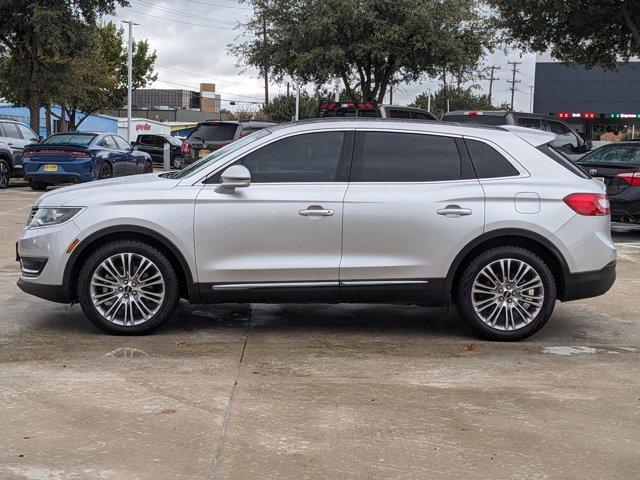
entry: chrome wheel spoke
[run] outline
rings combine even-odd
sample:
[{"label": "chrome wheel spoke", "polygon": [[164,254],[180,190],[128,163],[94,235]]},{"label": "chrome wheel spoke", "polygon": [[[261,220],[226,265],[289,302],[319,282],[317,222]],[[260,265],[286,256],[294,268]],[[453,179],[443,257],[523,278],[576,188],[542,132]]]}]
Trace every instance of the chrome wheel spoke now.
[{"label": "chrome wheel spoke", "polygon": [[474,310],[479,319],[491,328],[504,331],[513,331],[524,327],[533,321],[539,314],[544,304],[545,298],[544,286],[541,278],[537,271],[523,260],[512,258],[503,258],[490,263],[479,271],[471,287],[471,299]]},{"label": "chrome wheel spoke", "polygon": [[127,327],[139,325],[153,318],[163,305],[165,296],[165,279],[157,265],[150,259],[138,253],[123,252],[112,256],[104,260],[95,270],[90,280],[90,292],[93,305],[103,318],[115,324]]}]

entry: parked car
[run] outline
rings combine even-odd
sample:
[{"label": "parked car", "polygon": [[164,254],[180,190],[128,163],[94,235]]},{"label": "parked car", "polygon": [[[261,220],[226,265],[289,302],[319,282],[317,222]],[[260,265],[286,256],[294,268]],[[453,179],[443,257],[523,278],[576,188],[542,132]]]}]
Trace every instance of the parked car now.
[{"label": "parked car", "polygon": [[40,143],[27,146],[23,153],[24,178],[28,181],[32,189],[42,191],[53,184],[76,183],[142,173],[150,173],[154,170],[151,158],[147,153],[134,150],[124,138],[114,134],[104,133],[69,132],[53,134]]},{"label": "parked car", "polygon": [[193,131],[182,144],[182,153],[186,164],[190,164],[214,151],[256,131],[273,126],[278,124],[273,122],[253,121],[229,121],[210,120],[199,123]]},{"label": "parked car", "polygon": [[577,163],[591,175],[604,183],[611,203],[611,212],[612,220],[628,223],[640,223],[640,142],[622,142],[620,143],[612,143],[601,147],[580,159]]},{"label": "parked car", "polygon": [[518,340],[537,332],[550,318],[556,302],[596,296],[606,292],[614,282],[616,250],[610,236],[609,206],[604,186],[562,156],[550,156],[553,134],[518,127],[484,128],[438,123],[354,119],[300,122],[264,129],[237,141],[182,170],[61,189],[38,199],[16,248],[21,262],[20,289],[37,296],[60,302],[79,302],[86,315],[96,326],[115,334],[140,334],[152,331],[171,316],[181,296],[194,303],[241,302],[318,302],[415,303],[425,305],[457,304],[462,317],[483,336],[499,340]]},{"label": "parked car", "polygon": [[436,117],[428,111],[419,108],[393,105],[377,105],[372,102],[323,102],[320,104],[318,118],[336,117],[340,118],[345,117],[367,117],[388,118],[405,119],[428,120],[438,121]]},{"label": "parked car", "polygon": [[182,152],[182,147],[183,141],[171,135],[151,134],[140,134],[132,145],[134,149],[148,153],[154,163],[158,163],[162,164],[164,161],[164,148],[165,144],[169,144],[170,152],[170,165],[176,169],[181,169],[185,166],[184,159]]},{"label": "parked car", "polygon": [[484,111],[470,110],[449,112],[444,114],[442,120],[461,123],[468,123],[488,125],[514,125],[553,133],[557,137],[549,144],[558,149],[571,160],[576,161],[591,150],[592,146],[590,141],[585,141],[575,130],[572,126],[565,122],[548,115],[521,112],[499,111]]},{"label": "parked car", "polygon": [[25,146],[39,141],[39,136],[32,131],[29,127],[17,121],[0,118],[0,188],[7,188],[10,177],[21,177],[23,172],[22,167],[22,154]]}]

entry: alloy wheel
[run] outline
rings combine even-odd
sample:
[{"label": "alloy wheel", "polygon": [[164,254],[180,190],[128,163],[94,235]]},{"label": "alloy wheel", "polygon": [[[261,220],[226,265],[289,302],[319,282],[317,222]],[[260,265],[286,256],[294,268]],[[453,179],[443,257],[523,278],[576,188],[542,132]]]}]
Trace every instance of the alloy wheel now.
[{"label": "alloy wheel", "polygon": [[494,329],[504,331],[513,331],[525,327],[534,320],[542,308],[545,298],[545,293],[542,280],[538,272],[530,265],[524,261],[512,258],[507,258],[494,261],[485,266],[476,276],[473,283],[471,293],[472,304],[476,314],[485,324]]},{"label": "alloy wheel", "polygon": [[165,280],[158,266],[148,258],[140,254],[134,253],[121,253],[106,258],[95,270],[91,278],[90,289],[91,300],[93,305],[103,318],[117,325],[126,326],[133,326],[142,324],[153,318],[161,308],[165,297]]}]

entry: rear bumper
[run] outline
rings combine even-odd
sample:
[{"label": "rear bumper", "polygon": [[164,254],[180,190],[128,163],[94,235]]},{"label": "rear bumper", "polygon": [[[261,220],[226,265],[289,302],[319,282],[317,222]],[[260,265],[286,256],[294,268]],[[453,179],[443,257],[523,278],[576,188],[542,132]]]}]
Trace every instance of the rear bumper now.
[{"label": "rear bumper", "polygon": [[565,279],[565,283],[562,298],[559,300],[568,301],[589,298],[601,295],[607,292],[613,285],[616,279],[616,260],[606,266],[601,270],[569,274]]},{"label": "rear bumper", "polygon": [[24,179],[30,182],[40,182],[50,184],[80,183],[93,180],[92,176],[65,172],[67,173],[57,173],[55,174],[51,173],[43,174],[37,173],[24,175]]},{"label": "rear bumper", "polygon": [[58,172],[44,172],[46,161],[38,161],[28,160],[23,163],[23,175],[25,180],[50,184],[77,183],[89,181],[93,180],[92,160],[78,160],[71,162],[49,162],[49,164],[54,164],[58,166]]},{"label": "rear bumper", "polygon": [[640,220],[640,187],[630,187],[624,191],[615,195],[609,195],[609,198],[611,206],[611,217],[613,221],[636,221]]}]

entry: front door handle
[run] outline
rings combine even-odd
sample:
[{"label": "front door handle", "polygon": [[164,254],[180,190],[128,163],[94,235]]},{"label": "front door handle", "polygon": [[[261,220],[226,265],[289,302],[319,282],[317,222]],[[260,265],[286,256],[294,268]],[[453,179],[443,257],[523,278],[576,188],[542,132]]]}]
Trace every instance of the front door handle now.
[{"label": "front door handle", "polygon": [[304,216],[313,217],[328,216],[332,216],[334,213],[334,211],[330,209],[325,209],[319,205],[311,205],[305,209],[298,211],[299,215]]},{"label": "front door handle", "polygon": [[446,216],[450,218],[458,218],[462,216],[472,215],[472,210],[467,208],[462,208],[457,205],[449,205],[442,209],[438,209],[436,214]]}]

